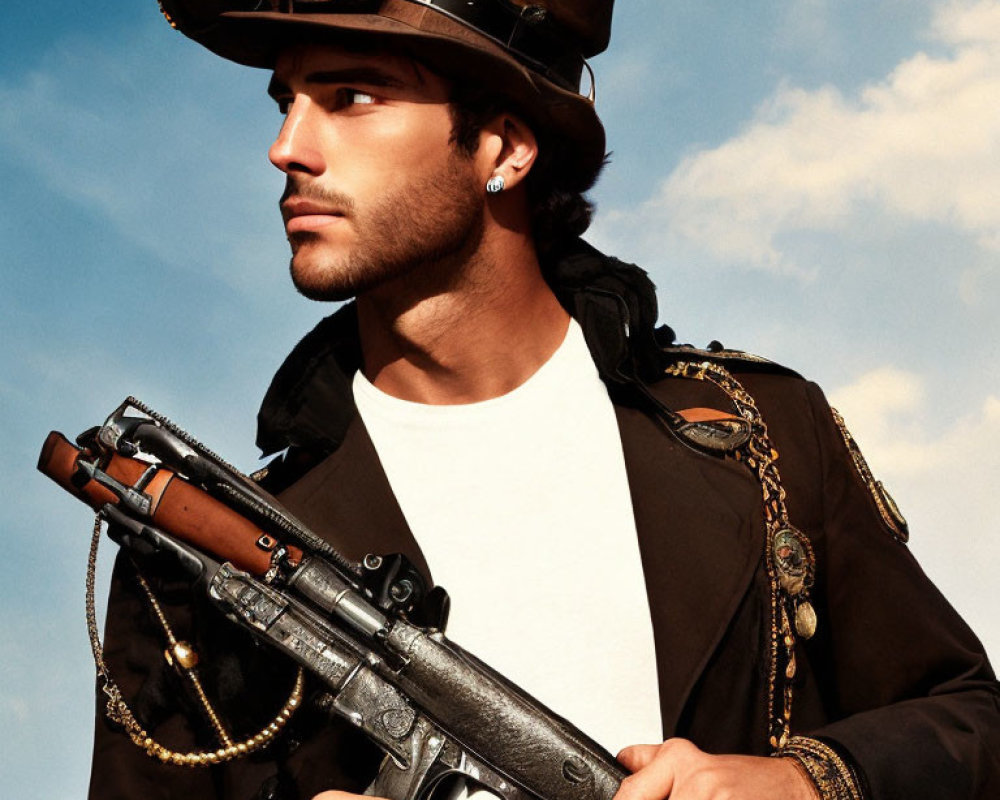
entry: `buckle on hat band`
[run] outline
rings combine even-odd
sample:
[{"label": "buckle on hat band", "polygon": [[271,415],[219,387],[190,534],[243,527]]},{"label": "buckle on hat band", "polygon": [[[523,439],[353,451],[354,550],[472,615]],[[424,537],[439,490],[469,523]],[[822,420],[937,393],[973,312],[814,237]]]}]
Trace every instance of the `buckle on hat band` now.
[{"label": "buckle on hat band", "polygon": [[[547,9],[539,5],[516,6],[506,0],[405,0],[416,5],[426,6],[494,41],[525,66],[562,88],[579,93],[583,69],[589,69],[581,53],[569,44],[552,23]],[[378,13],[379,0],[271,0],[272,9],[289,13]]]}]

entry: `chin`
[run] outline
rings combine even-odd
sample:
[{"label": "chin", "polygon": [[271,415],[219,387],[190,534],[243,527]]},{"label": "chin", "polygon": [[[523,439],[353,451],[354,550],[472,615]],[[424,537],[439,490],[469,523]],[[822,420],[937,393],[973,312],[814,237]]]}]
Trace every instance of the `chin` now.
[{"label": "chin", "polygon": [[309,265],[298,265],[294,256],[291,263],[291,277],[296,290],[303,296],[311,300],[324,301],[341,301],[349,299],[355,296],[357,292],[351,281],[345,279],[343,275],[335,273],[331,274],[329,270],[319,269]]}]

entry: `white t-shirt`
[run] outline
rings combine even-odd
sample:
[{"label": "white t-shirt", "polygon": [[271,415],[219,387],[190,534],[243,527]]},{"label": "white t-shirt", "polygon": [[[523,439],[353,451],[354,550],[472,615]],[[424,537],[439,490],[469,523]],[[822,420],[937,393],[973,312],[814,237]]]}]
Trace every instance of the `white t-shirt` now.
[{"label": "white t-shirt", "polygon": [[564,343],[531,378],[508,394],[479,403],[438,406],[403,401],[379,391],[359,371],[353,383],[356,402],[400,507],[429,564],[436,583],[446,588],[452,599],[447,635],[494,667],[614,753],[628,744],[661,742],[658,696],[652,630],[622,449],[614,409],[591,358],[578,323],[571,321]]}]

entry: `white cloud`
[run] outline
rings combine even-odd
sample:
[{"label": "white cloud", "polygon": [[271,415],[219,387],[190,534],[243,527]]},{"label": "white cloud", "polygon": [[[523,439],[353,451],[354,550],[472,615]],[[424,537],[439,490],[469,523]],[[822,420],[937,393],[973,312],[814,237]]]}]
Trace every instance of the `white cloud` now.
[{"label": "white cloud", "polygon": [[851,385],[841,388],[831,395],[831,402],[844,415],[856,437],[867,444],[868,456],[882,469],[896,475],[922,471],[934,463],[934,447],[921,432],[926,399],[925,385],[916,374],[890,367],[884,367],[864,374]]},{"label": "white cloud", "polygon": [[719,147],[694,153],[683,161],[642,209],[638,221],[663,247],[694,246],[725,262],[743,263],[780,272],[799,271],[795,258],[783,249],[782,237],[803,232],[844,230],[862,215],[881,214],[900,223],[936,223],[970,236],[988,252],[1000,252],[1000,113],[1000,2],[950,3],[938,11],[931,34],[949,53],[943,57],[919,53],[899,64],[883,81],[868,85],[849,97],[832,85],[811,92],[788,84],[779,88],[742,132]]},{"label": "white cloud", "polygon": [[914,373],[892,367],[883,367],[863,374],[852,383],[831,393],[831,403],[843,413],[856,437],[866,444],[866,454],[887,474],[899,480],[922,480],[928,477],[936,478],[942,470],[969,472],[962,482],[973,489],[982,488],[984,501],[988,487],[1000,473],[1000,394],[990,394],[976,403],[971,400],[967,406],[973,410],[949,422],[938,418],[929,399],[925,380]]},{"label": "white cloud", "polygon": [[978,42],[996,45],[1000,35],[1000,7],[995,0],[983,0],[973,3],[954,0],[940,10],[935,25],[943,40],[956,43],[965,42]]}]

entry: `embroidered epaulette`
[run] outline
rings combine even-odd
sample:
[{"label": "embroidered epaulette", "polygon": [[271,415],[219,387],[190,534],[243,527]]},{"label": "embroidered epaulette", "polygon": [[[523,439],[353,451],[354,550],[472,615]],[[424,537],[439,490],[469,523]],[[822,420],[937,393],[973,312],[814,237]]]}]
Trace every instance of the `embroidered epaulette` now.
[{"label": "embroidered epaulette", "polygon": [[725,348],[719,342],[713,341],[705,349],[686,344],[673,344],[661,347],[661,353],[668,362],[687,361],[707,361],[725,366],[732,371],[743,372],[769,372],[799,378],[803,377],[797,372],[765,357],[744,351]]},{"label": "embroidered epaulette", "polygon": [[895,539],[905,545],[909,540],[909,528],[906,520],[889,491],[881,481],[876,479],[857,443],[848,429],[843,417],[837,409],[831,408],[833,420],[842,437],[854,467],[860,479],[867,489],[874,505],[886,527]]}]

